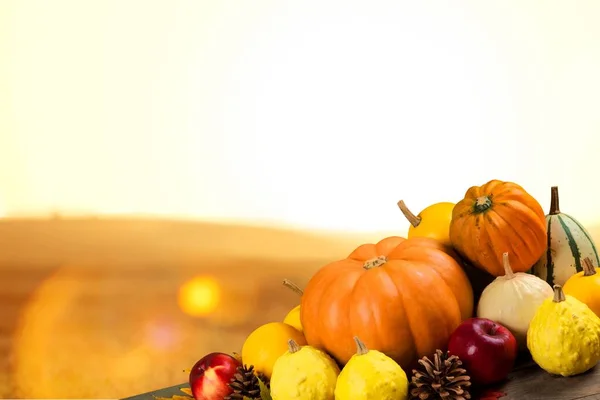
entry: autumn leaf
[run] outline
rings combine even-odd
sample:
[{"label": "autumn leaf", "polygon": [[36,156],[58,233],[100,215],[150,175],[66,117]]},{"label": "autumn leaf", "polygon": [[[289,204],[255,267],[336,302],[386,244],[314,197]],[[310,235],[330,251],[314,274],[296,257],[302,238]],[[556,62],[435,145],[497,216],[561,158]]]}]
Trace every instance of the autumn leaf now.
[{"label": "autumn leaf", "polygon": [[272,398],[270,394],[270,391],[265,384],[260,378],[258,381],[259,383],[261,400],[272,400]]},{"label": "autumn leaf", "polygon": [[232,352],[232,356],[238,361],[242,364],[243,364],[242,358],[240,354],[236,352]]},{"label": "autumn leaf", "polygon": [[180,395],[174,395],[171,397],[160,397],[154,396],[154,399],[157,400],[188,400],[193,399],[193,397]]}]

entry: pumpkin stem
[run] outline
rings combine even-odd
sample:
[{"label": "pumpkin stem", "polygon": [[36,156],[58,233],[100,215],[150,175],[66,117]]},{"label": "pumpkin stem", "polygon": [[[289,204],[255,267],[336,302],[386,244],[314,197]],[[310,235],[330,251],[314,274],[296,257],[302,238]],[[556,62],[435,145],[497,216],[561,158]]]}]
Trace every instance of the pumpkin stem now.
[{"label": "pumpkin stem", "polygon": [[369,350],[368,349],[364,343],[357,337],[359,336],[354,336],[354,338],[353,338],[356,344],[357,348],[357,355],[363,355],[367,354]]},{"label": "pumpkin stem", "polygon": [[510,264],[509,260],[509,256],[508,252],[504,252],[503,255],[503,263],[505,274],[506,279],[511,279],[515,276]]},{"label": "pumpkin stem", "polygon": [[300,347],[297,342],[296,343],[293,339],[289,339],[288,342],[288,351],[292,354],[297,352],[301,349],[301,345]]},{"label": "pumpkin stem", "polygon": [[552,186],[551,189],[551,202],[550,206],[549,215],[556,215],[561,213],[559,207],[559,200],[558,187],[556,186]]},{"label": "pumpkin stem", "polygon": [[591,258],[587,257],[583,260],[583,264],[584,276],[591,276],[596,274],[596,270],[593,264]]},{"label": "pumpkin stem", "polygon": [[387,261],[387,257],[385,256],[378,256],[378,257],[368,260],[364,263],[363,268],[367,270],[368,270],[372,268],[378,267],[386,263]]},{"label": "pumpkin stem", "polygon": [[481,196],[477,198],[475,203],[473,206],[473,211],[476,213],[480,213],[484,212],[489,209],[492,205],[492,202],[489,196],[485,195],[486,196]]},{"label": "pumpkin stem", "polygon": [[413,227],[417,227],[421,222],[422,218],[412,213],[405,204],[403,200],[399,200],[397,204],[401,211],[405,217]]},{"label": "pumpkin stem", "polygon": [[553,301],[557,303],[560,302],[562,302],[566,300],[565,295],[560,285],[555,285],[553,286],[554,294]]},{"label": "pumpkin stem", "polygon": [[287,279],[284,279],[283,281],[283,285],[295,292],[300,296],[304,295],[303,294],[303,290],[298,286],[294,283]]}]

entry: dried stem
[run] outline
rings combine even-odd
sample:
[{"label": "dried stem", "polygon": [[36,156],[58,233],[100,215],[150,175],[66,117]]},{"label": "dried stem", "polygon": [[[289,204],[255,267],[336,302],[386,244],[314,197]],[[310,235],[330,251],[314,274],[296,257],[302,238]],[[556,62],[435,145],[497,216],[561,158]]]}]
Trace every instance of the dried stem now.
[{"label": "dried stem", "polygon": [[587,257],[583,260],[583,264],[584,276],[592,276],[596,274],[596,270],[593,264],[591,258]]},{"label": "dried stem", "polygon": [[508,252],[504,252],[506,253],[503,253],[503,265],[505,273],[506,279],[510,279],[514,278],[515,275],[511,267],[509,260],[509,256]]},{"label": "dried stem", "polygon": [[551,202],[550,206],[549,215],[555,215],[560,213],[558,187],[556,186],[552,186],[551,189]]},{"label": "dried stem", "polygon": [[378,256],[378,257],[371,259],[367,260],[363,265],[363,268],[369,270],[369,269],[381,266],[387,262],[387,257],[385,256]]},{"label": "dried stem", "polygon": [[473,211],[477,214],[482,213],[488,210],[492,205],[492,201],[489,196],[485,195],[477,198],[473,206]]},{"label": "dried stem", "polygon": [[562,286],[558,285],[554,285],[553,287],[554,293],[553,301],[559,303],[557,302],[562,302],[566,300],[565,295],[562,289]]},{"label": "dried stem", "polygon": [[283,281],[283,285],[297,293],[300,296],[304,295],[303,294],[303,290],[298,286],[294,283],[287,279],[284,279]]},{"label": "dried stem", "polygon": [[354,336],[354,338],[353,338],[356,344],[357,348],[357,355],[362,355],[367,354],[369,350],[368,349],[364,343],[357,337],[359,336]]},{"label": "dried stem", "polygon": [[412,213],[405,204],[403,200],[399,200],[397,204],[403,214],[409,222],[413,227],[417,227],[421,222],[422,219],[418,216]]},{"label": "dried stem", "polygon": [[288,351],[293,354],[294,353],[298,352],[301,348],[301,346],[296,342],[292,339],[289,339],[288,342]]}]

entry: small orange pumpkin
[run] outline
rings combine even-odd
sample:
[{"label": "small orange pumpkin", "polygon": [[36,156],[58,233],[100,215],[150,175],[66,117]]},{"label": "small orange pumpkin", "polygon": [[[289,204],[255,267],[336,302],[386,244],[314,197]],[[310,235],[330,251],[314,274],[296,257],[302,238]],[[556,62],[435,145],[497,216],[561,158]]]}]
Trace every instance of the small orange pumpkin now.
[{"label": "small orange pumpkin", "polygon": [[444,245],[433,239],[421,237],[406,239],[399,237],[388,237],[375,244],[365,244],[360,246],[345,259],[325,265],[312,277],[305,289],[301,301],[301,319],[308,344],[325,350],[343,365],[355,354],[356,346],[353,337],[358,335],[368,348],[381,351],[398,362],[404,368],[410,368],[418,358],[433,354],[436,349],[445,349],[452,331],[465,319],[471,316],[473,311],[473,292],[466,274]]},{"label": "small orange pumpkin", "polygon": [[540,259],[547,247],[547,231],[544,212],[538,201],[516,183],[492,180],[481,186],[474,186],[468,189],[463,199],[457,203],[453,210],[452,220],[450,226],[450,239],[454,248],[473,265],[495,276],[504,276],[503,253],[507,252],[512,255],[511,265],[514,272],[526,272]]}]

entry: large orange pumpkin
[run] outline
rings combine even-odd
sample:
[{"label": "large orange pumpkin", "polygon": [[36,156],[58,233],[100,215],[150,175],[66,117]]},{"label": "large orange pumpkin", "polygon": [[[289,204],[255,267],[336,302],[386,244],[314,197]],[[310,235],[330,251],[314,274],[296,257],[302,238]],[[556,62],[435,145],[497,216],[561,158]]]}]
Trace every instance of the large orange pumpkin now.
[{"label": "large orange pumpkin", "polygon": [[381,351],[395,360],[404,368],[410,368],[419,357],[433,354],[436,349],[445,349],[451,333],[462,321],[473,314],[473,293],[469,280],[461,267],[441,243],[433,239],[421,237],[406,239],[399,237],[389,237],[376,244],[361,245],[345,259],[323,266],[311,279],[305,289],[301,302],[301,319],[308,344],[325,350],[343,365],[357,352],[353,336],[359,336],[368,348]]},{"label": "large orange pumpkin", "polygon": [[546,225],[544,212],[538,201],[516,183],[492,180],[481,186],[474,186],[468,189],[463,199],[455,205],[450,226],[450,239],[454,248],[473,265],[486,271],[495,276],[504,276],[503,253],[508,252],[511,256],[511,265],[514,272],[526,272],[540,259],[547,247]]}]

